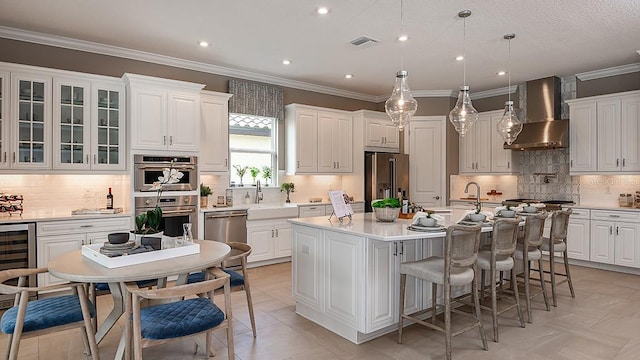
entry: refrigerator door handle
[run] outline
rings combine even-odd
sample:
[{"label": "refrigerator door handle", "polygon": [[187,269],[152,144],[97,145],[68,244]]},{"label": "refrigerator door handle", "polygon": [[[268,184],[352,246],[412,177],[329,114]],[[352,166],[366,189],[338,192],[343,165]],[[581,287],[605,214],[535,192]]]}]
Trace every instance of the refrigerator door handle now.
[{"label": "refrigerator door handle", "polygon": [[396,164],[396,158],[390,158],[389,160],[390,172],[390,177],[391,191],[392,197],[397,188],[396,187],[396,169],[397,171]]}]

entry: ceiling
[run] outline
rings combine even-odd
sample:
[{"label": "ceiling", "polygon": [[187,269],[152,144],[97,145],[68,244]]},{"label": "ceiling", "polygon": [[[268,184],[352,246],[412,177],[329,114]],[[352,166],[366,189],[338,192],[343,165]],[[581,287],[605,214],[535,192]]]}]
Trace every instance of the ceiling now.
[{"label": "ceiling", "polygon": [[[343,90],[366,96],[379,96],[390,93],[402,57],[412,90],[456,90],[463,82],[463,64],[453,58],[463,53],[463,22],[456,13],[467,8],[473,13],[466,21],[466,81],[472,92],[506,87],[508,78],[495,74],[508,68],[508,42],[502,38],[505,33],[516,33],[516,38],[511,42],[512,82],[518,83],[551,75],[562,76],[640,62],[640,0],[603,1],[599,0],[507,0],[446,1],[404,0],[403,25],[410,39],[402,44],[396,40],[400,30],[400,0],[194,0],[186,1],[164,0],[24,0],[18,1],[0,0],[0,26],[81,40],[192,61],[201,65],[238,70],[239,77],[251,78],[255,74]],[[379,41],[375,46],[356,48],[349,41],[364,35]],[[329,14],[321,16],[315,11],[320,6],[328,6]],[[211,45],[204,49],[197,44],[203,39]],[[282,59],[290,59],[292,63],[286,67]],[[353,79],[344,79],[346,73],[353,74]]]}]

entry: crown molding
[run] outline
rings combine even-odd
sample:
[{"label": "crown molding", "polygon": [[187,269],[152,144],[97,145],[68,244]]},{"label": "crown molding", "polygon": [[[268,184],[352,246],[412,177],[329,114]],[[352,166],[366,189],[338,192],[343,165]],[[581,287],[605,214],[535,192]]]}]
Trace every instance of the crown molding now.
[{"label": "crown molding", "polygon": [[[621,75],[636,72],[640,72],[640,63],[634,63],[630,64],[624,65],[608,68],[585,72],[577,74],[576,73],[576,77],[580,80],[585,81],[618,75]],[[638,50],[639,55],[640,54],[640,50]]]},{"label": "crown molding", "polygon": [[15,40],[99,54],[147,62],[181,68],[237,78],[254,81],[262,82],[309,91],[372,102],[378,102],[379,96],[366,94],[319,85],[263,74],[193,61],[131,49],[64,37],[46,34],[8,27],[0,26],[0,37]]},{"label": "crown molding", "polygon": [[495,89],[487,90],[473,93],[469,94],[472,100],[493,97],[495,96],[506,95],[510,93],[514,93],[517,91],[518,85],[513,85],[510,87],[506,87]]}]

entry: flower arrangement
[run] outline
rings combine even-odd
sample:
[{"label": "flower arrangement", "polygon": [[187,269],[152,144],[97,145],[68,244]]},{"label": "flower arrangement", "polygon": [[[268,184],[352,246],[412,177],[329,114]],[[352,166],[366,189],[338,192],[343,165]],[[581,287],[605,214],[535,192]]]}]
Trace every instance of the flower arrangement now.
[{"label": "flower arrangement", "polygon": [[280,192],[281,191],[282,193],[283,191],[287,193],[286,203],[290,203],[290,199],[289,197],[291,192],[295,192],[295,187],[294,183],[290,182],[291,183],[282,183]]},{"label": "flower arrangement", "polygon": [[264,166],[263,165],[262,170],[263,177],[265,181],[265,185],[268,186],[269,184],[270,179],[272,178],[272,168],[269,166]]},{"label": "flower arrangement", "polygon": [[184,174],[173,167],[174,165],[174,161],[172,161],[170,167],[163,170],[163,175],[158,177],[158,181],[154,182],[151,189],[157,191],[156,200],[156,205],[154,209],[149,210],[145,213],[135,216],[135,225],[136,229],[134,231],[135,234],[151,234],[158,233],[162,218],[162,209],[158,206],[161,196],[163,188],[163,185],[178,183]]},{"label": "flower arrangement", "polygon": [[236,170],[236,174],[240,177],[240,182],[239,186],[241,187],[244,186],[243,182],[243,178],[246,173],[248,166],[233,165],[233,166]]}]

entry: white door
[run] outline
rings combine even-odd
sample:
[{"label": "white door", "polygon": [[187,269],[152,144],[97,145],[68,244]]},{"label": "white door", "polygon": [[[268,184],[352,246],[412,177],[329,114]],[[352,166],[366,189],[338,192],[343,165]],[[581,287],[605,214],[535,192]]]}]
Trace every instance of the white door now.
[{"label": "white door", "polygon": [[169,93],[168,107],[169,115],[167,133],[168,149],[172,150],[187,151],[200,151],[200,104],[198,95]]},{"label": "white door", "polygon": [[336,129],[334,132],[334,147],[337,153],[335,157],[337,165],[337,169],[339,173],[349,173],[353,171],[353,121],[351,116],[344,114],[337,114],[335,119],[336,123]]},{"label": "white door", "polygon": [[248,262],[249,262],[273,259],[274,249],[274,231],[273,226],[263,226],[251,227],[247,226],[247,243],[252,247],[252,252],[248,258]]},{"label": "white door", "polygon": [[567,254],[569,258],[590,261],[590,219],[570,219],[567,230]]},{"label": "white door", "polygon": [[410,201],[423,206],[440,206],[444,204],[446,191],[444,190],[445,178],[444,180],[446,150],[445,117],[439,116],[435,117],[414,117],[409,126],[410,182]]},{"label": "white door", "polygon": [[206,172],[211,172],[228,173],[229,169],[228,163],[229,145],[228,143],[229,139],[228,131],[229,127],[228,112],[228,100],[230,95],[226,94],[214,94],[203,92],[201,95],[201,144],[199,164],[201,171]]},{"label": "white door", "polygon": [[318,128],[317,115],[317,111],[309,110],[298,110],[296,113],[295,125],[296,129],[295,139],[296,143],[296,159],[297,161],[295,171],[297,173],[315,173],[318,169],[317,165],[318,159],[318,138],[317,134]]},{"label": "white door", "polygon": [[295,255],[292,260],[292,291],[295,301],[310,307],[317,311],[322,311],[322,299],[319,295],[323,292],[324,284],[322,255],[323,247],[323,231],[305,226],[298,226],[294,225],[292,234],[293,248]]},{"label": "white door", "polygon": [[597,165],[598,171],[620,171],[622,164],[620,149],[621,128],[620,127],[620,99],[612,99],[614,100],[597,101],[597,132],[598,136],[597,147]]},{"label": "white door", "polygon": [[614,229],[614,223],[606,221],[591,220],[591,238],[590,261],[613,264],[615,260],[614,252],[615,240]]},{"label": "white door", "polygon": [[399,242],[374,241],[370,240],[368,243],[368,261],[369,266],[367,270],[367,300],[369,304],[367,308],[369,312],[366,317],[366,327],[367,331],[374,331],[393,324],[398,320],[398,307],[395,302],[398,295],[398,281],[396,267]]},{"label": "white door", "polygon": [[334,145],[334,136],[336,124],[336,118],[335,114],[327,112],[318,112],[317,123],[318,154],[317,167],[318,172],[324,172],[328,173],[337,172],[336,160],[335,156],[339,150]]},{"label": "white door", "polygon": [[622,171],[631,171],[636,172],[640,171],[640,145],[638,139],[640,139],[640,95],[622,98],[621,109],[621,143],[620,141],[622,156]]},{"label": "white door", "polygon": [[275,233],[274,234],[274,258],[285,257],[293,255],[292,254],[291,231],[291,227],[288,223],[285,223],[274,226]]},{"label": "white door", "polygon": [[[75,234],[69,234],[49,236],[38,237],[37,246],[37,263],[39,268],[46,268],[50,260],[81,248],[86,239],[86,233],[77,233]],[[44,274],[38,274],[38,285],[43,286],[67,282],[46,273]]]},{"label": "white door", "polygon": [[[418,311],[422,309],[423,299],[423,280],[409,276],[407,276],[405,294],[404,312],[410,314]],[[398,261],[397,267],[393,274],[399,274],[399,266],[400,262],[408,262],[421,260],[423,252],[422,245],[422,240],[414,240],[410,241],[404,241],[400,243],[400,256],[397,257]],[[397,290],[399,294],[399,282],[398,284]],[[398,321],[399,317],[394,320]]]},{"label": "white door", "polygon": [[475,170],[482,173],[489,173],[491,170],[491,146],[490,141],[492,133],[491,121],[489,116],[480,116],[473,126],[472,130],[474,133],[475,140],[474,149],[476,165]]},{"label": "white door", "polygon": [[91,101],[90,91],[91,85],[89,81],[83,79],[65,78],[55,78],[53,82],[53,121],[54,125],[53,140],[54,168],[65,169],[87,170],[90,166],[89,156],[91,148],[90,141],[90,129],[91,121],[90,117]]},{"label": "white door", "polygon": [[134,149],[144,149],[157,150],[166,149],[167,140],[166,136],[167,128],[167,91],[147,89],[131,89],[132,92],[131,97],[130,120],[132,131],[132,142],[131,147]]},{"label": "white door", "polygon": [[596,101],[584,103],[570,104],[570,117],[571,121],[570,130],[570,172],[591,172],[596,171],[596,161],[597,157],[596,144]]},{"label": "white door", "polygon": [[615,225],[615,233],[616,237],[615,242],[615,264],[618,265],[634,267],[640,267],[640,224],[630,223],[625,223],[617,222]]}]

